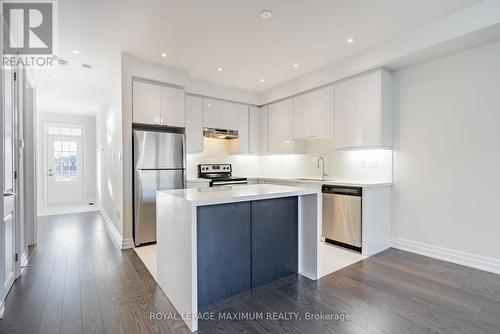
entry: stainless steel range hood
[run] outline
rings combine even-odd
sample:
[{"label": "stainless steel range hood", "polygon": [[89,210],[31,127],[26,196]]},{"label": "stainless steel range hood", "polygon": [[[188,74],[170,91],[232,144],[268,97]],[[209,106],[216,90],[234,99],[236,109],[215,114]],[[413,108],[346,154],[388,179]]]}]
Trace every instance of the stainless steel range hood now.
[{"label": "stainless steel range hood", "polygon": [[238,139],[238,131],[236,130],[219,129],[215,128],[204,128],[204,129],[203,133],[205,137],[211,138],[226,139]]}]

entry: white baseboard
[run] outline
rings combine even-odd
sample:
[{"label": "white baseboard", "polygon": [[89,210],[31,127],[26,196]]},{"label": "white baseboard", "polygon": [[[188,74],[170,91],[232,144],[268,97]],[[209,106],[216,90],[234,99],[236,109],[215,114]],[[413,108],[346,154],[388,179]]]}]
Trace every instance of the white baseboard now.
[{"label": "white baseboard", "polygon": [[471,253],[464,252],[430,244],[399,238],[392,238],[392,246],[398,249],[426,256],[474,268],[498,274],[500,274],[500,260],[495,258],[482,256]]},{"label": "white baseboard", "polygon": [[106,223],[107,228],[113,238],[120,249],[124,249],[133,248],[134,246],[133,240],[130,238],[123,239],[122,236],[116,229],[113,222],[107,213],[104,209],[100,208],[99,210]]},{"label": "white baseboard", "polygon": [[132,238],[126,238],[122,240],[122,249],[127,249],[134,248],[135,246]]}]

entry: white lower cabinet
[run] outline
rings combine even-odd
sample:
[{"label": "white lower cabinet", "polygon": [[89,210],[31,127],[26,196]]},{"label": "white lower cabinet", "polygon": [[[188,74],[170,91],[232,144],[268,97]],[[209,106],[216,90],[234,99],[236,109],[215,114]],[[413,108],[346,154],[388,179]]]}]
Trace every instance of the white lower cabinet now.
[{"label": "white lower cabinet", "polygon": [[203,152],[203,101],[202,97],[196,96],[188,95],[186,99],[186,149],[187,153],[199,153]]}]

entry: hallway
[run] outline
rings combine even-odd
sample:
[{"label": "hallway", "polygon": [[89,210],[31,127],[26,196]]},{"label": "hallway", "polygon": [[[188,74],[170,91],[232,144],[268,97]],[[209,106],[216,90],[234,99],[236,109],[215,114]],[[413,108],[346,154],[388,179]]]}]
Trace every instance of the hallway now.
[{"label": "hallway", "polygon": [[82,213],[39,217],[39,244],[30,249],[30,266],[15,284],[7,297],[4,317],[0,322],[0,333],[155,333],[188,333],[187,328],[181,320],[165,320],[157,321],[149,319],[149,312],[175,312],[171,305],[150,274],[133,250],[120,251],[115,245],[108,232],[99,212]]}]

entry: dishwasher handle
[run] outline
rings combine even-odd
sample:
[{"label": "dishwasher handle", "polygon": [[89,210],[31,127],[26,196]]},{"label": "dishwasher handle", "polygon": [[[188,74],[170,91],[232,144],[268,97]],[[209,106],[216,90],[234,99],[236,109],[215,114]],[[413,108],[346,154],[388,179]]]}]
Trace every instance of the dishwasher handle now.
[{"label": "dishwasher handle", "polygon": [[360,187],[343,186],[329,185],[323,185],[322,188],[322,192],[325,193],[332,194],[336,194],[350,196],[354,196],[361,197],[362,195],[362,188]]}]

